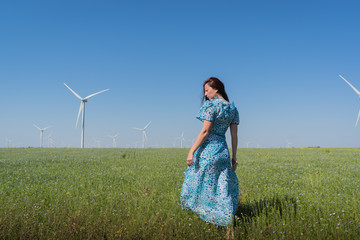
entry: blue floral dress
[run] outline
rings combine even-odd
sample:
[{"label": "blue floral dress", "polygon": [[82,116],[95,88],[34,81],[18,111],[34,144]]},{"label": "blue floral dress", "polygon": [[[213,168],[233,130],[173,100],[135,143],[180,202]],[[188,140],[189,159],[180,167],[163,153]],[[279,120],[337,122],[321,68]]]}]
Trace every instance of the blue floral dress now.
[{"label": "blue floral dress", "polygon": [[221,226],[228,226],[233,224],[233,220],[237,209],[239,192],[238,187],[238,179],[235,173],[232,169],[229,152],[225,137],[225,133],[231,124],[239,124],[239,115],[237,110],[233,103],[229,104],[226,100],[218,98],[206,101],[200,109],[196,117],[202,121],[206,120],[214,123],[207,138],[198,149],[195,153],[193,158],[194,164],[188,167],[185,173],[185,178],[181,192],[181,207],[186,210],[191,210],[198,214],[203,220]]}]

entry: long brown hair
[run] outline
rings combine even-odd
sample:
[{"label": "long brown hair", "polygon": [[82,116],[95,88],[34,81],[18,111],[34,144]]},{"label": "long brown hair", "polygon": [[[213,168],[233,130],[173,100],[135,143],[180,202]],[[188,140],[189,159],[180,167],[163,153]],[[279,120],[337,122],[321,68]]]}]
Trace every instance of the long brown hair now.
[{"label": "long brown hair", "polygon": [[205,95],[205,85],[207,84],[212,88],[218,90],[218,92],[225,100],[229,102],[229,99],[225,90],[225,86],[224,85],[218,78],[214,77],[209,77],[203,84],[203,95],[202,102],[209,100]]}]

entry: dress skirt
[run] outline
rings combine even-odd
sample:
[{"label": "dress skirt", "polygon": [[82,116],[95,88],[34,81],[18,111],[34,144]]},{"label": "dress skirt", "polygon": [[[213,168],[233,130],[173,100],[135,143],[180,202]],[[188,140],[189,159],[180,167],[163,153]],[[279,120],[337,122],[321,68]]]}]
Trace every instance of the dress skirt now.
[{"label": "dress skirt", "polygon": [[226,137],[210,133],[208,137],[194,154],[194,165],[187,167],[185,174],[185,178],[181,192],[181,207],[186,210],[191,210],[198,214],[200,218],[208,222],[221,226],[229,226],[233,224],[235,214],[237,209],[239,192],[238,185],[238,179],[231,166],[230,155],[225,138]]}]

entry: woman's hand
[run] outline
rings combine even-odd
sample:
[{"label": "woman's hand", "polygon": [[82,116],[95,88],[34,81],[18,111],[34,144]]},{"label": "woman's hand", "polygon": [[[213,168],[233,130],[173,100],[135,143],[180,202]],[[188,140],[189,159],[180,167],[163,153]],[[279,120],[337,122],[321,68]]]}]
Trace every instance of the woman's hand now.
[{"label": "woman's hand", "polygon": [[194,163],[193,160],[193,154],[189,153],[187,159],[187,165],[190,166]]},{"label": "woman's hand", "polygon": [[232,161],[232,167],[233,171],[237,171],[236,170],[238,163],[236,158],[233,158]]}]

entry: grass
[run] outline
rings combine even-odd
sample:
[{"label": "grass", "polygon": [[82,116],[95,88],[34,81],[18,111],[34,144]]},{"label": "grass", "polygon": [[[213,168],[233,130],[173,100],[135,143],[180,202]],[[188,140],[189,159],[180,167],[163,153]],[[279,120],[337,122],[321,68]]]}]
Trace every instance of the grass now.
[{"label": "grass", "polygon": [[[179,197],[184,177],[187,149],[30,149],[0,149],[0,239],[221,239],[225,237],[226,229],[209,224],[201,220],[194,213],[181,210]],[[240,200],[236,218],[235,231],[235,238],[248,239],[357,239],[360,233],[360,170],[359,165],[360,149],[310,149],[239,149],[238,154],[239,165],[236,172],[240,183]]]}]

